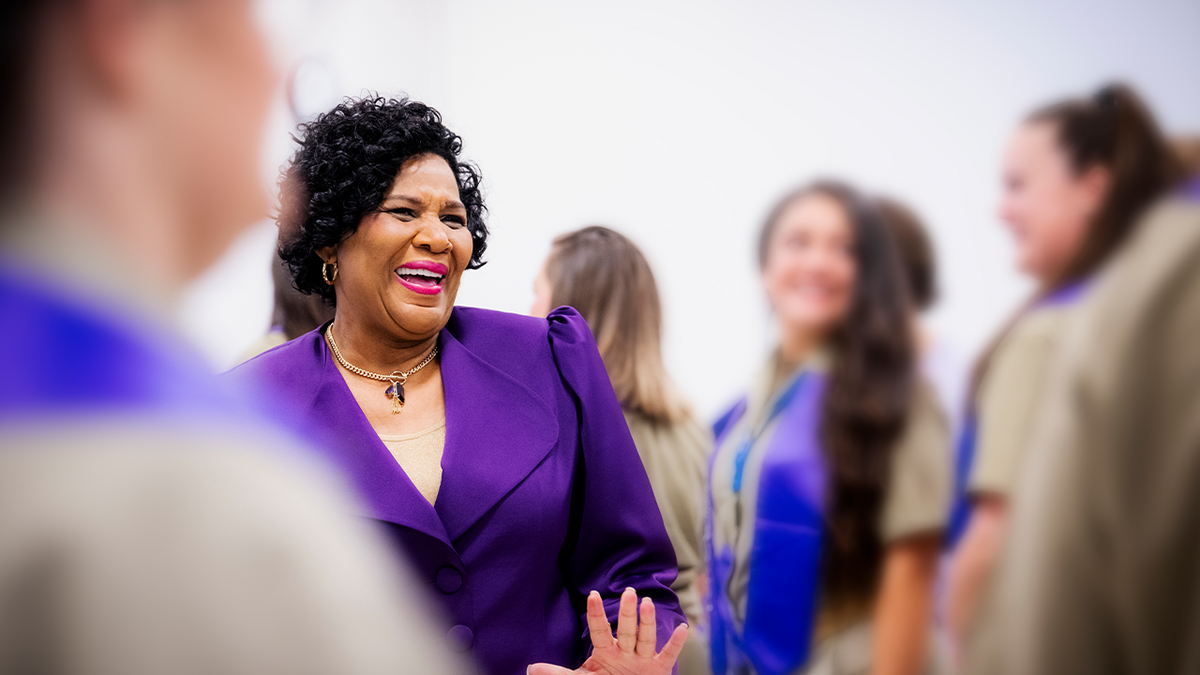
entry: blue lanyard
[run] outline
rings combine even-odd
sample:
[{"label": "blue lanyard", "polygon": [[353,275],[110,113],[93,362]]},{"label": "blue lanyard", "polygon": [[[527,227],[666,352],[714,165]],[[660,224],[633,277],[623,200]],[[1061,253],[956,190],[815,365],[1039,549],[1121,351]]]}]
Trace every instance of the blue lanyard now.
[{"label": "blue lanyard", "polygon": [[739,446],[735,458],[735,466],[732,489],[735,494],[740,494],[746,461],[754,445],[768,426],[790,403],[798,391],[805,377],[805,373],[801,373],[794,381],[775,401],[765,421],[759,426],[756,433],[754,424],[750,427],[745,438]]}]

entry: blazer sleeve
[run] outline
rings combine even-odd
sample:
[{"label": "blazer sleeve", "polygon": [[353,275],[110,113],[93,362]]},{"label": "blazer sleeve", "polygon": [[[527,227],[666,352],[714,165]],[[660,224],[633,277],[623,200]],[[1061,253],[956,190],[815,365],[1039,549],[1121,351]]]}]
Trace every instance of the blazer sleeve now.
[{"label": "blazer sleeve", "polygon": [[[601,594],[610,623],[616,624],[620,595],[628,586],[634,588],[640,597],[651,597],[656,607],[658,649],[662,648],[676,626],[685,621],[677,598],[670,587],[676,577],[676,560],[648,479],[589,328],[583,318],[573,308],[562,307],[549,314],[549,340],[560,375],[576,400],[582,458],[572,501],[573,550],[564,551],[565,578],[583,598],[593,589]],[[580,602],[583,639],[588,641],[585,603]]]}]

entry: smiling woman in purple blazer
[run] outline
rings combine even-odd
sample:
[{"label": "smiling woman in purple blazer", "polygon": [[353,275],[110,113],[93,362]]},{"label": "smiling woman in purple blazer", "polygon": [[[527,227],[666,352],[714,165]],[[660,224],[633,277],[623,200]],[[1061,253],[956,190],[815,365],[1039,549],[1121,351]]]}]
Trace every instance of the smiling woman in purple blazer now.
[{"label": "smiling woman in purple blazer", "polygon": [[280,252],[301,292],[319,294],[336,308],[333,322],[259,356],[234,371],[307,420],[356,484],[370,517],[381,523],[440,599],[453,626],[446,637],[461,648],[472,648],[489,675],[526,673],[552,675],[569,672],[669,674],[687,634],[677,600],[670,588],[677,566],[654,496],[588,327],[573,309],[562,307],[543,319],[454,306],[463,271],[481,266],[487,236],[478,170],[458,158],[462,141],[442,124],[438,112],[416,101],[370,98],[346,102],[301,128],[300,148],[284,176],[279,223],[284,236]]}]

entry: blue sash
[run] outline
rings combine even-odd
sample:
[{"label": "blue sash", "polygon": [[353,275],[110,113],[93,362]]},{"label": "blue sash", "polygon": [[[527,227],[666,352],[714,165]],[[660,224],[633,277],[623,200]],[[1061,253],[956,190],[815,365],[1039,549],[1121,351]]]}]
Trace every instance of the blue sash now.
[{"label": "blue sash", "polygon": [[[970,476],[977,451],[977,422],[976,411],[972,408],[968,412],[956,443],[954,472],[955,480],[955,488],[949,523],[945,539],[945,548],[951,551],[955,548],[968,528],[973,507],[972,501],[968,493]],[[1033,308],[1069,306],[1076,303],[1085,295],[1088,285],[1086,281],[1080,281],[1061,288],[1048,295],[1033,305]]]},{"label": "blue sash", "polygon": [[964,418],[963,425],[955,444],[954,463],[954,490],[950,516],[943,544],[945,550],[954,550],[965,533],[970,520],[973,505],[968,493],[970,474],[973,467],[977,441],[977,427],[976,416],[972,408]]},{"label": "blue sash", "polygon": [[[764,453],[758,487],[745,618],[739,622],[725,587],[734,566],[735,554],[729,545],[715,552],[711,535],[712,503],[710,494],[709,541],[711,600],[710,608],[712,665],[715,675],[745,673],[751,668],[759,675],[784,675],[802,666],[809,658],[819,599],[826,473],[819,442],[820,403],[825,383],[821,375],[810,372],[798,378],[778,401],[769,418],[778,416],[778,423]],[[747,409],[743,400],[717,430],[719,447]]]}]

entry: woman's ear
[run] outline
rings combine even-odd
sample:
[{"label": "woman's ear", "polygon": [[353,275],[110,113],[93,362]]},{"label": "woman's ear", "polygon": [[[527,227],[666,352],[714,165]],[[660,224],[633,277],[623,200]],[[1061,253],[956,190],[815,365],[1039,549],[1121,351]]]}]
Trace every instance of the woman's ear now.
[{"label": "woman's ear", "polygon": [[337,262],[337,246],[327,246],[316,251],[316,254],[326,263],[333,264]]}]

